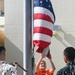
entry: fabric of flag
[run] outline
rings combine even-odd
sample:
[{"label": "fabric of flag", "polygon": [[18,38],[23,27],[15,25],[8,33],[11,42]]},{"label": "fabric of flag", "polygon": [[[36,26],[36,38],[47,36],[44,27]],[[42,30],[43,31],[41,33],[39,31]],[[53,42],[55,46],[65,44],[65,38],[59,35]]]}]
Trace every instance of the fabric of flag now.
[{"label": "fabric of flag", "polygon": [[49,0],[34,0],[34,26],[33,31],[34,29],[33,40],[33,44],[34,46],[38,46],[38,50],[37,48],[36,52],[42,53],[46,55],[48,57],[50,53],[49,46],[51,44],[51,40],[53,33],[53,29],[55,20],[55,16],[51,1]]}]

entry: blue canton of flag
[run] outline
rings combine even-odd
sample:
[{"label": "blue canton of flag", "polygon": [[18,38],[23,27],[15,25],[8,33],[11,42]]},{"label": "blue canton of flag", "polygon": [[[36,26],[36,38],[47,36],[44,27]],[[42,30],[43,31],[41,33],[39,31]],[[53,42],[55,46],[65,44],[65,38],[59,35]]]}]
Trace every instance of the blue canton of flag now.
[{"label": "blue canton of flag", "polygon": [[55,16],[54,11],[52,6],[52,2],[51,4],[50,0],[34,0],[34,7],[42,7],[47,9],[51,12],[53,13],[54,17],[54,22],[55,20]]}]

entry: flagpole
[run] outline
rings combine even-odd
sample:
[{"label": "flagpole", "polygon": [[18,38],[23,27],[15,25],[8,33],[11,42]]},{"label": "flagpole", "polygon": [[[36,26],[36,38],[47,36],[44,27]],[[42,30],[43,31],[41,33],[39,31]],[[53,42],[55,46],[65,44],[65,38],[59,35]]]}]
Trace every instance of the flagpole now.
[{"label": "flagpole", "polygon": [[31,57],[32,51],[31,53],[32,48],[32,44],[31,46],[32,42],[32,17],[31,19],[32,15],[32,10],[31,12],[32,7],[31,9],[32,5],[31,7],[32,0],[23,0],[23,66],[25,70],[26,68],[27,72],[24,72],[23,70],[23,75],[32,75],[32,66]]}]

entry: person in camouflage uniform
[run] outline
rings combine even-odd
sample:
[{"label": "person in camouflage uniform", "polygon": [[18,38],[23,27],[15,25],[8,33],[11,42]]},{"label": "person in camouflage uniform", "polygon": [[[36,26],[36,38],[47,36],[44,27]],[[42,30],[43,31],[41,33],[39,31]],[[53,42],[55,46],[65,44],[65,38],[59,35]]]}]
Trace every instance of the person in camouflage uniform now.
[{"label": "person in camouflage uniform", "polygon": [[64,50],[63,55],[64,53],[64,60],[66,64],[66,66],[62,68],[58,71],[56,75],[75,75],[75,61],[74,63],[75,55],[75,49],[72,47],[68,47]]},{"label": "person in camouflage uniform", "polygon": [[6,56],[6,50],[4,46],[0,46],[0,75],[18,75],[17,72],[16,67],[13,66],[5,62]]}]

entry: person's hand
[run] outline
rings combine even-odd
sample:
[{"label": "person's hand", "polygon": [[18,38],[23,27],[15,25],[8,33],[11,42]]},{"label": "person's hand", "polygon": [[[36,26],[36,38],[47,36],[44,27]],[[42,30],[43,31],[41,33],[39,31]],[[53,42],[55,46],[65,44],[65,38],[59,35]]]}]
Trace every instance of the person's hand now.
[{"label": "person's hand", "polygon": [[46,55],[41,53],[41,57],[42,59],[46,57]]},{"label": "person's hand", "polygon": [[16,61],[14,62],[13,63],[14,66],[17,70],[18,66],[18,62]]}]

